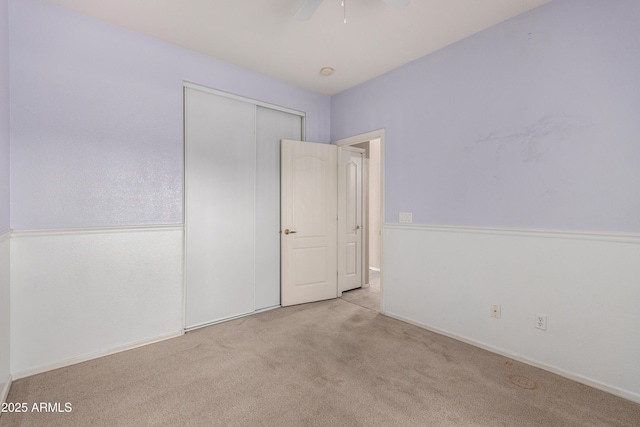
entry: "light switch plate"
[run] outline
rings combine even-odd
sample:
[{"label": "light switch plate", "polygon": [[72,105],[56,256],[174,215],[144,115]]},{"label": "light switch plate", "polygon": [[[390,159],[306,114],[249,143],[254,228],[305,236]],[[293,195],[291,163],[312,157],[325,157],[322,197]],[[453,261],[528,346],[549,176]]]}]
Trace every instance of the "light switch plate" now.
[{"label": "light switch plate", "polygon": [[399,222],[402,223],[412,223],[412,213],[410,212],[399,212]]}]

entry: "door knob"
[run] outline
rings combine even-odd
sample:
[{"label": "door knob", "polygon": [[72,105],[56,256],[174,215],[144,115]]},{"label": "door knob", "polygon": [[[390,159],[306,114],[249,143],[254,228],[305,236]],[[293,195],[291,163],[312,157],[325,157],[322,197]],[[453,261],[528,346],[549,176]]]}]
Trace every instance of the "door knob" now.
[{"label": "door knob", "polygon": [[290,231],[289,229],[285,229],[284,232],[285,235],[292,234],[298,233],[297,232],[292,230]]},{"label": "door knob", "polygon": [[359,225],[358,225],[356,226],[356,230],[358,230],[362,227]]}]

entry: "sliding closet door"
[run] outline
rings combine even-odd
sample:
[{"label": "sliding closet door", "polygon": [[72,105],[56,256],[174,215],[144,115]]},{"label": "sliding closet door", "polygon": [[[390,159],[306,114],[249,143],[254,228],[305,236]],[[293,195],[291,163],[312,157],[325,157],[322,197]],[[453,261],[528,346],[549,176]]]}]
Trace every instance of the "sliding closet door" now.
[{"label": "sliding closet door", "polygon": [[185,303],[186,329],[254,311],[254,242],[256,166],[255,135],[256,106],[244,102],[185,87],[185,175],[186,299]]},{"label": "sliding closet door", "polygon": [[256,183],[256,259],[255,270],[256,274],[255,303],[257,310],[280,305],[280,152],[280,139],[302,140],[302,120],[300,116],[284,112],[257,106],[256,129],[257,176]]}]

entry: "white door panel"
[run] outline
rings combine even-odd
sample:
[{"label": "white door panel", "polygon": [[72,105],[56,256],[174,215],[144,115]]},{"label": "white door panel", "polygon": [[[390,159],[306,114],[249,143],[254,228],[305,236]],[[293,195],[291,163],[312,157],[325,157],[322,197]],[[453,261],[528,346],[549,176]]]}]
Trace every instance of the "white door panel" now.
[{"label": "white door panel", "polygon": [[337,187],[337,146],[289,140],[283,140],[281,147],[281,204],[281,225],[282,303],[285,306],[333,298],[337,298]]},{"label": "white door panel", "polygon": [[258,106],[257,110],[256,123],[256,210],[255,227],[255,306],[256,310],[280,305],[280,207],[280,139],[301,139],[302,135],[301,117],[288,113]]},{"label": "white door panel", "polygon": [[255,145],[254,138],[255,106],[243,102],[187,88],[185,92],[185,108],[186,204],[185,209],[186,231],[186,327],[189,328],[223,319],[248,313],[254,311],[254,221]]},{"label": "white door panel", "polygon": [[302,135],[302,116],[269,108],[196,88],[185,87],[185,100],[185,328],[188,329],[250,313],[256,310],[278,306],[280,301],[280,139],[285,138],[299,139]]},{"label": "white door panel", "polygon": [[339,273],[338,284],[339,293],[360,287],[363,283],[363,269],[362,258],[364,221],[363,210],[364,184],[363,177],[364,150],[352,147],[343,147],[339,152],[338,203],[339,220],[338,227],[338,269]]}]

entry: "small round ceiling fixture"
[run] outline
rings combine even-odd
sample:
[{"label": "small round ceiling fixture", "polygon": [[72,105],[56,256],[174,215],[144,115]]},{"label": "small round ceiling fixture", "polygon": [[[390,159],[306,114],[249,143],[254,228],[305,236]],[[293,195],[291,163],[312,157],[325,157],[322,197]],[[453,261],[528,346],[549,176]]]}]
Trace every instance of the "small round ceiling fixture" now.
[{"label": "small round ceiling fixture", "polygon": [[334,69],[331,67],[323,67],[322,69],[321,67],[320,74],[323,76],[330,76],[334,73]]}]

